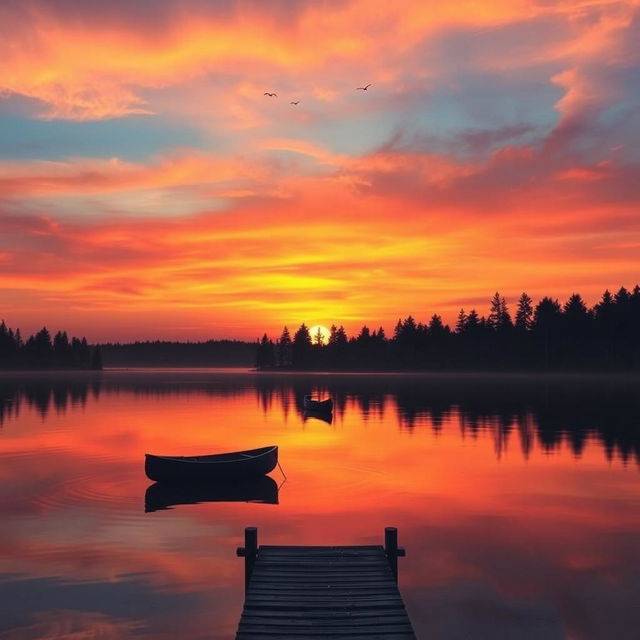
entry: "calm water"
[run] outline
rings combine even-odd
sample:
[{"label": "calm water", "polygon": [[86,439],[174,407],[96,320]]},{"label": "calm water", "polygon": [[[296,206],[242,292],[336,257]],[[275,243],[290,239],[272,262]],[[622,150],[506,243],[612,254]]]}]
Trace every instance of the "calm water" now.
[{"label": "calm water", "polygon": [[[105,372],[101,374],[0,374],[0,639],[233,638],[243,603],[243,564],[235,555],[246,525],[258,525],[260,540],[268,544],[381,544],[384,526],[396,525],[408,557],[400,560],[400,586],[418,637],[427,639],[637,638],[640,625],[640,380],[621,378],[427,376],[277,375],[195,370]],[[286,478],[274,503],[271,484],[255,486],[246,497],[268,502],[222,502],[216,494],[170,495],[151,488],[143,469],[143,453],[194,454],[254,447],[278,443]],[[302,396],[312,390],[331,395],[337,406],[331,423],[302,415]],[[279,485],[283,478],[277,469],[271,476]]]}]

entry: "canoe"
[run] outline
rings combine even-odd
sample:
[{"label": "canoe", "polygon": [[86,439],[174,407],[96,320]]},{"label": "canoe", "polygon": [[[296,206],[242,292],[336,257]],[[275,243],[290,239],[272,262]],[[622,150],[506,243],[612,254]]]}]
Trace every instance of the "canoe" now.
[{"label": "canoe", "polygon": [[331,412],[333,408],[333,400],[329,398],[324,400],[314,400],[311,395],[304,395],[304,408],[310,411],[322,412],[324,413]]},{"label": "canoe", "polygon": [[209,502],[247,502],[269,504],[278,504],[278,488],[276,483],[269,475],[245,480],[222,480],[211,482],[187,482],[177,483],[157,482],[149,486],[145,493],[145,512],[153,512],[159,510],[164,510],[181,505],[192,505]]},{"label": "canoe", "polygon": [[159,456],[145,453],[145,473],[151,480],[169,482],[199,480],[203,481],[212,480],[239,480],[259,477],[265,475],[274,469],[278,461],[278,446],[270,446],[257,449],[219,454],[195,456]]}]

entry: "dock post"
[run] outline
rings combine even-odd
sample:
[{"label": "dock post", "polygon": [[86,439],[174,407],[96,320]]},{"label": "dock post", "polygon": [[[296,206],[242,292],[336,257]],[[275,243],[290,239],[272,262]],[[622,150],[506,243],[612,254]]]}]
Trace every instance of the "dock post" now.
[{"label": "dock post", "polygon": [[245,547],[238,547],[236,552],[238,557],[245,557],[245,594],[248,590],[249,582],[252,574],[257,555],[258,544],[257,541],[257,527],[245,527]]},{"label": "dock post", "polygon": [[396,527],[385,527],[385,553],[389,563],[396,583],[398,582],[398,557],[404,557],[406,554],[405,548],[398,547],[398,532]]}]

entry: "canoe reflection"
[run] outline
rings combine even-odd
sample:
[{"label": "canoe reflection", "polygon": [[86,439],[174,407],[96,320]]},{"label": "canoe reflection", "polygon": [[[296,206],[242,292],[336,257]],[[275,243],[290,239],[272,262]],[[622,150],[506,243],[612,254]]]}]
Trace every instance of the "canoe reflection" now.
[{"label": "canoe reflection", "polygon": [[168,509],[178,505],[196,504],[206,502],[252,502],[270,504],[278,504],[278,487],[275,481],[269,476],[264,476],[253,479],[238,481],[222,481],[206,483],[200,482],[182,483],[178,484],[157,482],[149,486],[145,493],[145,512],[151,512]]},{"label": "canoe reflection", "polygon": [[303,416],[304,422],[311,418],[312,419],[316,419],[324,422],[328,424],[332,424],[333,418],[333,414],[331,411],[327,412],[313,411],[314,410],[305,409],[303,412]]}]

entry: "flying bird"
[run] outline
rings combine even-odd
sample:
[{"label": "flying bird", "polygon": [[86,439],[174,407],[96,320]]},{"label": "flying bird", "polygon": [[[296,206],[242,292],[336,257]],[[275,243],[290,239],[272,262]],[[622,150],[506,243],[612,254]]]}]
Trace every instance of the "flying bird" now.
[{"label": "flying bird", "polygon": [[297,101],[291,101],[290,104],[293,105],[298,105],[300,101],[299,100]]},{"label": "flying bird", "polygon": [[265,92],[263,95],[265,96],[274,97],[278,97],[276,93]]},{"label": "flying bird", "polygon": [[357,87],[356,90],[360,90],[367,91],[370,86],[372,86],[372,83],[370,83],[363,87]]}]

